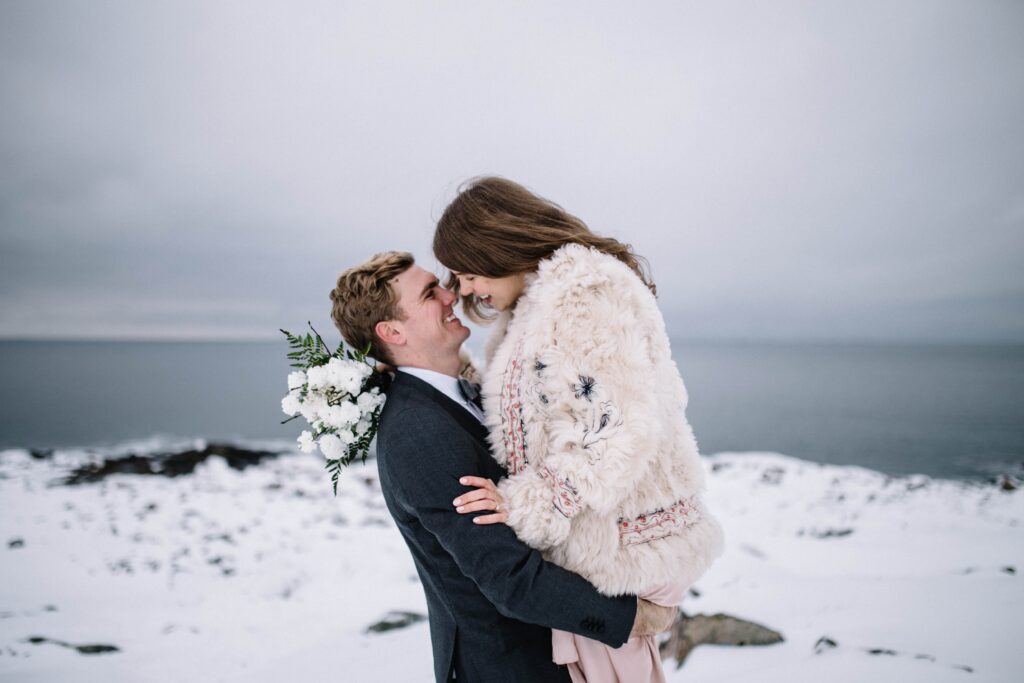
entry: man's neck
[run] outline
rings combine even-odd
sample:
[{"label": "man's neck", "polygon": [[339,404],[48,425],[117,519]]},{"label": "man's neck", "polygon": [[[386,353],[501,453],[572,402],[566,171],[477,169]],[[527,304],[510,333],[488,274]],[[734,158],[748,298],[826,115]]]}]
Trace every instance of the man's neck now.
[{"label": "man's neck", "polygon": [[438,359],[410,358],[404,359],[396,358],[396,365],[402,367],[414,367],[434,371],[455,378],[459,377],[460,360],[457,354],[450,358]]}]

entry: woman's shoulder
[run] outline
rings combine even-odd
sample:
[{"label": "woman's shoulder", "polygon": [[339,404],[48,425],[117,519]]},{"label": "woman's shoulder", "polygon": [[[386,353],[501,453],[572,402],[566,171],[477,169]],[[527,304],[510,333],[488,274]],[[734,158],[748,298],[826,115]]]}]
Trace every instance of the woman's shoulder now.
[{"label": "woman's shoulder", "polygon": [[570,243],[561,246],[548,257],[540,262],[538,266],[538,275],[542,277],[546,274],[557,276],[564,275],[566,271],[576,271],[580,270],[595,271],[599,274],[613,276],[623,271],[632,272],[627,265],[617,258],[592,247],[575,243]]},{"label": "woman's shoulder", "polygon": [[650,292],[643,282],[626,264],[615,257],[593,248],[578,244],[568,244],[561,247],[538,265],[536,287],[538,298],[554,306],[572,305],[578,300],[592,298],[597,295],[608,294],[620,299],[624,294]]}]

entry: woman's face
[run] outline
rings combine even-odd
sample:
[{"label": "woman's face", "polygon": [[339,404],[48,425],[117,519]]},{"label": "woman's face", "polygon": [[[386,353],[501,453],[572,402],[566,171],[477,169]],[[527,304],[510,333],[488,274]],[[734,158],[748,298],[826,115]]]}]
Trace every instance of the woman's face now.
[{"label": "woman's face", "polygon": [[455,273],[459,282],[460,293],[465,296],[473,295],[496,310],[504,311],[514,306],[525,286],[525,274],[521,273],[499,278],[491,278],[471,274]]}]

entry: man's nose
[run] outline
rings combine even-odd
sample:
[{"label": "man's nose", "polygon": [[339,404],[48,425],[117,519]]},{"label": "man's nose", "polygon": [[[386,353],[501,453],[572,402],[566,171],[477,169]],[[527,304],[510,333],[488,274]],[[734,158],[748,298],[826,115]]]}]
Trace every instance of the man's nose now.
[{"label": "man's nose", "polygon": [[457,299],[455,293],[450,290],[441,287],[440,294],[442,303],[446,306],[452,303]]}]

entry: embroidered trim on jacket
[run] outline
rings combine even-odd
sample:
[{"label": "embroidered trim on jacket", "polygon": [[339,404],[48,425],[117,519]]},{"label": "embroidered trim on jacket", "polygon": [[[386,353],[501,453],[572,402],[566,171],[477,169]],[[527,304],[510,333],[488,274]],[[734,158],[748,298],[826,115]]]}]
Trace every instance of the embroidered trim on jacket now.
[{"label": "embroidered trim on jacket", "polygon": [[649,513],[642,514],[631,520],[619,518],[618,522],[620,545],[627,546],[645,543],[667,536],[692,526],[699,520],[700,515],[698,506],[699,502],[695,495],[678,501],[666,509],[658,509]]},{"label": "embroidered trim on jacket", "polygon": [[580,497],[577,490],[566,477],[556,475],[549,467],[542,467],[539,472],[539,476],[550,484],[554,489],[553,504],[556,510],[565,517],[571,519],[580,511]]},{"label": "embroidered trim on jacket", "polygon": [[500,412],[502,423],[502,435],[507,461],[507,469],[510,476],[522,471],[528,463],[526,452],[526,431],[522,413],[521,382],[523,371],[523,362],[521,357],[524,338],[521,337],[512,353],[505,370],[500,400]]}]

